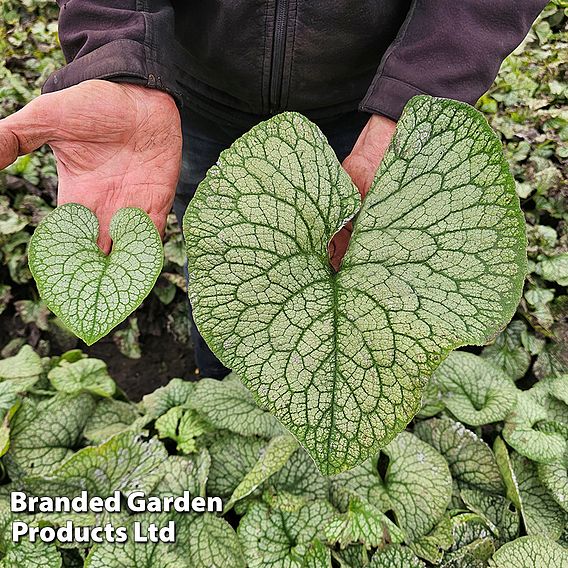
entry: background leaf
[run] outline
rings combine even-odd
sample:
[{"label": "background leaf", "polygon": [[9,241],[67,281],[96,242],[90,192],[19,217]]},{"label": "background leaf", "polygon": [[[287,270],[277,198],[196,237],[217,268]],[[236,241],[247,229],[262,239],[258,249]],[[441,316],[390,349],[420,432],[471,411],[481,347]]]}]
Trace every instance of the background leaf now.
[{"label": "background leaf", "polygon": [[526,536],[506,544],[497,551],[490,562],[490,568],[547,568],[564,566],[568,561],[568,552],[559,545],[552,541],[542,537]]},{"label": "background leaf", "polygon": [[469,430],[459,423],[446,418],[435,419],[418,423],[415,432],[417,436],[431,445],[442,454],[448,463],[453,478],[461,485],[472,486],[493,493],[502,493],[503,485],[495,458],[489,446],[473,432]]},{"label": "background leaf", "polygon": [[445,405],[457,419],[469,425],[478,426],[503,420],[515,406],[518,392],[511,379],[504,372],[483,359],[470,353],[456,351],[449,356],[438,368],[432,377],[431,382],[440,390]]},{"label": "background leaf", "polygon": [[68,364],[63,363],[53,369],[48,373],[48,377],[56,390],[70,394],[74,394],[84,390],[100,396],[110,397],[114,394],[116,386],[114,381],[108,373],[107,367],[103,360],[91,359],[82,359],[76,362]]},{"label": "background leaf", "polygon": [[243,546],[246,559],[250,568],[261,568],[285,566],[289,568],[302,568],[310,551],[310,546],[314,540],[323,536],[322,532],[326,524],[333,516],[333,510],[330,504],[322,501],[305,504],[298,512],[272,510],[260,503],[252,504],[243,518],[238,529],[239,538]]},{"label": "background leaf", "polygon": [[66,458],[71,456],[80,439],[86,423],[95,407],[95,399],[89,394],[84,393],[76,395],[62,394],[39,401],[24,400],[12,421],[10,449],[4,457],[4,462],[12,480],[25,475],[49,473]]}]

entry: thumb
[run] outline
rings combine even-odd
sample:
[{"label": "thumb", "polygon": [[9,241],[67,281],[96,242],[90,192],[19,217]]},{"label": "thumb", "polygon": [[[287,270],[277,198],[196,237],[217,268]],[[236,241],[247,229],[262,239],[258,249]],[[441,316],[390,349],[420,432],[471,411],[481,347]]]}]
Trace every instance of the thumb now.
[{"label": "thumb", "polygon": [[54,125],[57,121],[57,108],[50,99],[52,95],[41,95],[29,103],[19,111],[4,119],[0,120],[0,170],[8,166],[16,160],[18,156],[32,152],[50,140],[54,131]]}]

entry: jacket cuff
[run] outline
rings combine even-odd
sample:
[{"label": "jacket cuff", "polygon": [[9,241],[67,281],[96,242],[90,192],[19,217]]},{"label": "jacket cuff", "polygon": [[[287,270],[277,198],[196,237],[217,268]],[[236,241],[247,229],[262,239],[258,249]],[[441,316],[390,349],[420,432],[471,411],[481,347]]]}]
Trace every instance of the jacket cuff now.
[{"label": "jacket cuff", "polygon": [[74,60],[51,75],[42,87],[42,93],[48,93],[64,89],[90,79],[103,79],[118,82],[128,82],[165,91],[174,97],[178,106],[182,106],[182,94],[176,82],[172,77],[171,70],[156,62],[149,60],[144,46],[140,43],[133,40],[122,39],[110,42]]},{"label": "jacket cuff", "polygon": [[381,76],[376,78],[359,106],[359,110],[366,112],[383,115],[395,121],[399,119],[406,104],[411,98],[417,95],[426,94],[419,89],[407,83],[391,77]]}]

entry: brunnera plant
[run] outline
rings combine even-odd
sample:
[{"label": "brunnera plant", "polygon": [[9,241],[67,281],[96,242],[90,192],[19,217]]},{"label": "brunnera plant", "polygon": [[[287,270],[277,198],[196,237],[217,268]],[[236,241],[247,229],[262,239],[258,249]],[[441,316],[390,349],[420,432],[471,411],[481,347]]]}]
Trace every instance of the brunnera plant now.
[{"label": "brunnera plant", "polygon": [[[481,114],[466,104],[421,95],[409,101],[364,203],[319,128],[297,113],[284,113],[256,126],[225,151],[199,187],[183,219],[189,270],[189,294],[196,324],[214,353],[243,380],[261,406],[269,410],[301,443],[325,475],[353,468],[393,439],[417,413],[428,378],[450,351],[460,346],[486,344],[509,322],[519,302],[527,266],[525,228],[519,201],[499,141]],[[337,274],[328,262],[328,244],[335,233],[355,217],[350,245]]]},{"label": "brunnera plant", "polygon": [[[544,410],[543,418],[525,441],[554,427],[566,440],[568,429],[567,375],[550,376],[524,391],[516,387],[512,377],[477,355],[452,353],[433,374],[432,387],[411,427],[398,435],[376,455],[351,470],[324,477],[308,454],[272,415],[256,405],[250,392],[233,373],[221,381],[204,379],[195,383],[174,379],[136,404],[124,399],[102,361],[87,357],[77,349],[56,357],[42,358],[26,345],[13,357],[0,360],[0,568],[212,568],[331,568],[561,568],[568,565],[566,455],[552,463],[544,453],[534,460],[532,444],[502,436],[509,422]],[[14,514],[10,509],[10,491],[23,489],[28,495],[77,497],[83,489],[104,499],[118,490],[125,497],[138,490],[152,497],[178,496],[187,490],[193,496],[222,498],[223,513],[54,513]],[[12,541],[11,523],[16,519],[57,530],[71,522],[77,527],[126,526],[131,536],[133,523],[176,523],[176,543],[51,542]],[[514,402],[501,421],[493,412],[493,389],[497,376],[510,382],[506,398]],[[481,407],[474,420],[484,428],[468,429],[457,416],[471,417],[471,405]],[[478,368],[494,374],[477,385]],[[551,438],[538,439],[541,448],[556,446]]]},{"label": "brunnera plant", "polygon": [[[274,415],[306,449],[322,473],[329,475],[351,469],[387,445],[418,412],[424,388],[431,374],[452,350],[463,345],[487,343],[509,322],[519,301],[526,269],[524,217],[498,139],[477,110],[456,101],[422,96],[410,100],[368,195],[361,205],[359,194],[318,127],[297,113],[284,113],[256,126],[226,150],[201,184],[183,220],[189,271],[189,293],[197,326],[214,352],[248,386],[258,404]],[[116,213],[113,251],[107,258],[96,248],[96,218],[78,204],[58,209],[39,226],[30,246],[30,265],[45,303],[78,335],[92,344],[131,313],[152,288],[161,266],[160,238],[142,212],[130,209]],[[350,220],[355,218],[353,236],[339,272],[333,271],[328,259],[328,245],[334,234]]]}]

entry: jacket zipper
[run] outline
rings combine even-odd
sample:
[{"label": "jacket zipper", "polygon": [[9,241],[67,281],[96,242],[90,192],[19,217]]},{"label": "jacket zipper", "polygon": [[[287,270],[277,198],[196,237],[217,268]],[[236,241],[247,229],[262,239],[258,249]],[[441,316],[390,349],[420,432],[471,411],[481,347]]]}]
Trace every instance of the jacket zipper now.
[{"label": "jacket zipper", "polygon": [[284,65],[286,50],[286,41],[288,18],[289,6],[290,0],[276,0],[275,5],[275,19],[270,78],[269,102],[270,112],[275,114],[280,108],[281,102]]}]

